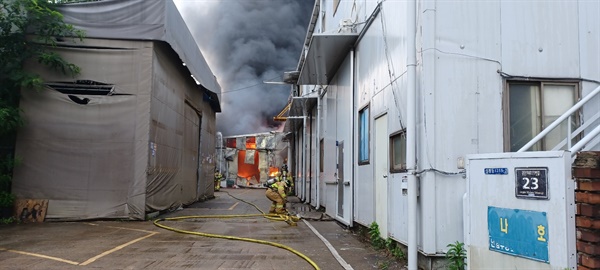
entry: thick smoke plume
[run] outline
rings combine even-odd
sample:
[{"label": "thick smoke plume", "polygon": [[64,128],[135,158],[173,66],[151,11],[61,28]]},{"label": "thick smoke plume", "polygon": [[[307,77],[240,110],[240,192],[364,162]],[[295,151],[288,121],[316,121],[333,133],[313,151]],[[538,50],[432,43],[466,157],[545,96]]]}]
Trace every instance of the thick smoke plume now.
[{"label": "thick smoke plume", "polygon": [[271,131],[277,129],[281,124],[272,120],[286,105],[291,89],[289,85],[264,84],[263,81],[281,81],[283,72],[295,70],[299,59],[314,2],[313,0],[177,0],[177,5],[222,88],[221,101],[222,113],[217,114],[217,129],[227,136]]}]

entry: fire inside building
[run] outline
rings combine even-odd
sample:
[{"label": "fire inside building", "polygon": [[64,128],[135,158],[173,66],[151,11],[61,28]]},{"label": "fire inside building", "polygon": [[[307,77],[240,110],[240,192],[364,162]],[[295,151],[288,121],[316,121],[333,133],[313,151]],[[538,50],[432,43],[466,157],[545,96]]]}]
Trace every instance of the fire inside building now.
[{"label": "fire inside building", "polygon": [[244,187],[263,186],[268,179],[276,176],[287,159],[289,148],[283,134],[278,132],[269,132],[265,133],[252,134],[223,137],[224,147],[221,148],[222,153],[217,153],[221,158],[217,157],[217,164],[216,168],[221,171],[224,176],[223,182],[220,186],[240,186]]}]

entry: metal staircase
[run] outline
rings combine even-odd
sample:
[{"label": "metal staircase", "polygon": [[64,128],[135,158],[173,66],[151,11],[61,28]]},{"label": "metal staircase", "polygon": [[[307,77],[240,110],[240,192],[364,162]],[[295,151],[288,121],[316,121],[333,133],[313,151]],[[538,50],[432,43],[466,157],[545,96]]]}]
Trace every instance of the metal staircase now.
[{"label": "metal staircase", "polygon": [[577,153],[576,152],[590,150],[600,143],[600,116],[600,110],[593,112],[594,116],[583,118],[581,125],[573,130],[573,125],[572,125],[574,117],[581,113],[583,107],[599,93],[600,93],[600,85],[583,98],[567,111],[516,152],[523,152],[528,150],[546,136],[557,127],[558,127],[565,121],[567,121],[567,137],[551,149],[552,151],[563,149],[570,151],[573,159]]}]

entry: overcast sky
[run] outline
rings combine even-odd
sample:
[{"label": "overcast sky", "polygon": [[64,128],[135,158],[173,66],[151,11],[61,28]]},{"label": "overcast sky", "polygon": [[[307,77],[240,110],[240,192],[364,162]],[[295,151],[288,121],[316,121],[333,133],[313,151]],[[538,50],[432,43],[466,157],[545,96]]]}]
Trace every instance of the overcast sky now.
[{"label": "overcast sky", "polygon": [[217,113],[217,129],[226,136],[264,132],[277,129],[276,125],[282,123],[271,121],[286,105],[291,89],[288,85],[263,84],[263,81],[281,81],[283,72],[295,70],[300,56],[313,6],[315,0],[175,0],[176,3],[217,79],[222,89],[221,101],[222,113]]}]

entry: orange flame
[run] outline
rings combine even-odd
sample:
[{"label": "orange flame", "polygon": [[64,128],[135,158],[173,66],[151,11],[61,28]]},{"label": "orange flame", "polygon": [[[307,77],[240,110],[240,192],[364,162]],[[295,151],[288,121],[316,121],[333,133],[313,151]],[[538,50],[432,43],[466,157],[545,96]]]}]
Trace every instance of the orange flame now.
[{"label": "orange flame", "polygon": [[270,167],[269,170],[269,177],[273,177],[277,176],[278,171],[279,173],[279,168],[275,167]]}]

